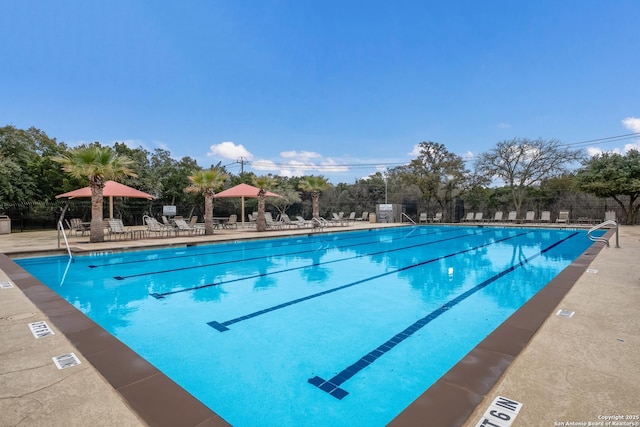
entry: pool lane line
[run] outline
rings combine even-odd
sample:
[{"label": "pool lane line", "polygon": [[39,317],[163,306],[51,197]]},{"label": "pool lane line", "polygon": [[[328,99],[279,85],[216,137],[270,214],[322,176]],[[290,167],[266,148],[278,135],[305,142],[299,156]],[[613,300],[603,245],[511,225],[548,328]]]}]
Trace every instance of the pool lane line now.
[{"label": "pool lane line", "polygon": [[[134,274],[123,276],[114,276],[114,280],[123,280],[131,278],[155,275],[158,274],[173,273],[179,271],[191,270],[227,264],[235,264],[245,262],[254,261],[284,256],[299,255],[318,252],[318,248],[313,248],[292,252],[288,252],[256,256],[248,258],[238,259],[232,259],[210,263],[176,268],[165,270],[159,270]],[[358,246],[362,246],[375,244],[380,242],[372,241],[355,244],[350,244],[342,246],[334,246],[329,249],[343,249],[354,248]],[[430,234],[423,235],[407,237],[410,238],[414,238],[432,235]],[[397,240],[398,243],[404,241],[405,237]],[[417,247],[424,244],[409,246],[411,247]],[[192,257],[196,254],[193,254],[188,257]],[[366,256],[369,254],[359,255],[362,256]]]},{"label": "pool lane line", "polygon": [[306,381],[312,385],[340,400],[350,394],[340,386],[345,382],[402,342],[413,335],[413,334],[450,309],[497,280],[514,271],[569,239],[579,234],[577,231],[570,235],[556,242],[550,246],[491,277],[447,302],[440,307],[415,322],[396,335],[362,357],[357,361],[340,372],[328,380],[315,376]]},{"label": "pool lane line", "polygon": [[228,326],[249,319],[303,302],[367,282],[403,271],[425,265],[434,262],[452,257],[498,243],[504,241],[512,239],[530,233],[530,231],[511,236],[453,253],[441,256],[407,266],[368,277],[348,284],[333,288],[317,293],[283,303],[239,317],[224,322],[212,321],[206,323],[211,327],[221,332],[229,330]]},{"label": "pool lane line", "polygon": [[[157,299],[161,299],[168,295],[192,291],[205,288],[246,280],[303,269],[322,266],[334,263],[346,261],[364,257],[368,257],[398,251],[414,249],[421,246],[428,246],[436,243],[440,243],[461,238],[468,237],[470,234],[461,235],[414,245],[391,249],[386,249],[371,253],[362,254],[316,263],[288,268],[280,270],[262,273],[224,281],[190,287],[162,293],[151,293],[150,295]],[[237,261],[227,261],[219,263],[211,264],[216,265],[239,262]],[[474,235],[482,235],[490,231],[482,231],[480,232],[475,232]],[[173,270],[163,271],[166,272],[172,272]],[[182,268],[175,271],[183,270]]]},{"label": "pool lane line", "polygon": [[[282,238],[277,239],[270,239],[256,242],[260,242],[262,246],[254,245],[248,248],[241,248],[230,250],[219,250],[196,253],[176,255],[168,257],[149,259],[138,259],[130,261],[124,261],[116,263],[93,264],[86,266],[90,268],[110,267],[138,263],[143,261],[146,262],[164,261],[182,258],[186,258],[196,256],[200,256],[217,255],[222,253],[226,254],[235,252],[256,251],[263,251],[266,247],[265,242],[277,242],[282,240]],[[324,238],[316,234],[311,236],[301,235],[299,240],[304,237],[309,237],[314,238],[313,242],[306,241],[302,242],[297,241],[291,244],[283,245],[287,247],[292,247],[302,245],[307,245],[311,243],[319,243],[346,242],[344,241],[370,237],[371,232],[357,232],[359,236],[351,236],[343,238],[339,238],[339,240]],[[391,232],[399,234],[401,239],[408,238],[413,238],[426,235],[437,234],[436,232],[422,234],[415,236],[410,236],[408,232],[406,236],[402,236],[400,230],[391,230],[387,229]],[[229,241],[219,244],[215,246],[230,245]],[[353,245],[339,246],[342,247],[349,247]],[[418,227],[410,227],[414,230]],[[296,236],[288,236],[292,238],[296,238]],[[453,230],[445,230],[448,232]]]}]

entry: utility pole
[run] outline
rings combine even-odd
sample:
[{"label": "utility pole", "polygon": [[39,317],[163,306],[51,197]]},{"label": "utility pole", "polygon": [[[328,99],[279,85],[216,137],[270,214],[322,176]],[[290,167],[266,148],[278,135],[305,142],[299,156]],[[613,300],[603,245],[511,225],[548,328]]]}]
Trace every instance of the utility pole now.
[{"label": "utility pole", "polygon": [[242,175],[244,172],[244,164],[246,161],[246,159],[242,156],[238,159],[237,163],[240,163],[241,167],[241,171],[240,174]]}]

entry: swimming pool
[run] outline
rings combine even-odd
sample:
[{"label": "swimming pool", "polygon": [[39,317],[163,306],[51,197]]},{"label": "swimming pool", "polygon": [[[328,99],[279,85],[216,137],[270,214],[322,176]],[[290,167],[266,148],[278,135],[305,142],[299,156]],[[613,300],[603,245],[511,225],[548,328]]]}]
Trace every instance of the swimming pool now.
[{"label": "swimming pool", "polygon": [[295,425],[383,425],[388,422],[591,244],[584,231],[431,226],[352,232],[129,253],[100,254],[78,257],[71,265],[62,257],[17,260],[18,263],[205,403],[233,425]]}]

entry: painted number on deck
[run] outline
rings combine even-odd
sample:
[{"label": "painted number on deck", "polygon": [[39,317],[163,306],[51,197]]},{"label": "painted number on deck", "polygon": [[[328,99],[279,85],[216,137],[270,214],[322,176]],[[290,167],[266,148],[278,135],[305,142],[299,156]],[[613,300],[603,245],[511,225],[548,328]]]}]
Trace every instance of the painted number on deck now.
[{"label": "painted number on deck", "polygon": [[480,421],[476,425],[476,427],[507,427],[511,426],[522,406],[522,403],[501,396],[497,396],[484,414]]}]

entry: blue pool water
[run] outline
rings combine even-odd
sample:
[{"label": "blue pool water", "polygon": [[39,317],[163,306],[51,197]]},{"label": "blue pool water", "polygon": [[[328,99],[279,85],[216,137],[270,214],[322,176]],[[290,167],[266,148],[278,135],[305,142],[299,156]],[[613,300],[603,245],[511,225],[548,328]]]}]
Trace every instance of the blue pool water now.
[{"label": "blue pool water", "polygon": [[16,260],[25,269],[150,362],[234,426],[318,426],[384,426],[592,244],[583,230],[474,227],[425,226],[348,232],[123,253],[104,253],[78,257],[70,264],[65,256]]}]

